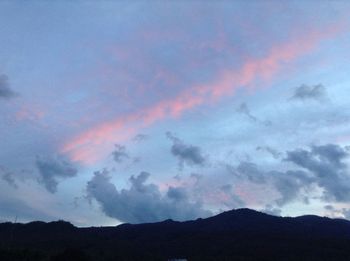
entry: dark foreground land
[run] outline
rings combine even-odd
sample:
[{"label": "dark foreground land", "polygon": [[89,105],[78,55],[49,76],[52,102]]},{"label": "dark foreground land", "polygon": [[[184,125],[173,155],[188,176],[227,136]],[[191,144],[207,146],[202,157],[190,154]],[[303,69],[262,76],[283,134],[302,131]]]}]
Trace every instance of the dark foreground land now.
[{"label": "dark foreground land", "polygon": [[0,223],[0,261],[17,260],[35,261],[46,260],[56,261],[63,260],[75,261],[86,260],[147,260],[154,261],[161,260],[165,261],[171,258],[185,258],[189,261],[222,260],[309,260],[325,260],[329,261],[350,260],[350,222],[345,220],[324,218],[313,216],[303,216],[295,218],[277,217],[246,209],[239,209],[226,212],[210,218],[184,222],[176,222],[169,220],[157,223],[136,225],[124,224],[116,227],[86,228],[78,228],[66,222],[61,221],[48,223],[38,222],[24,224]]}]

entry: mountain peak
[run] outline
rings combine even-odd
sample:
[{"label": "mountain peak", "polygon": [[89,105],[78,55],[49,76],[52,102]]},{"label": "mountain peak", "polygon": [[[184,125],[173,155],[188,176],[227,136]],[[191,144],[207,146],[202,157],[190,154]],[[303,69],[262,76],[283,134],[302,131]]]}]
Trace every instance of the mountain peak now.
[{"label": "mountain peak", "polygon": [[[71,251],[67,251],[67,246],[77,249],[82,256],[92,254],[91,260],[167,260],[172,256],[184,256],[192,260],[258,260],[262,259],[267,260],[350,260],[350,253],[348,249],[350,242],[350,221],[333,219],[309,215],[294,218],[290,217],[276,217],[252,209],[242,208],[227,211],[213,217],[184,222],[173,221],[169,219],[161,222],[134,225],[130,224],[125,224],[115,227],[91,228],[76,228],[68,222],[58,221],[48,223],[40,222],[34,222],[27,224],[15,224],[5,223],[0,225],[0,241],[5,249],[27,249],[31,251],[42,248],[43,256],[42,260],[60,251],[68,255],[70,259],[61,260],[79,260],[71,257]],[[0,246],[0,259],[2,259]]]}]

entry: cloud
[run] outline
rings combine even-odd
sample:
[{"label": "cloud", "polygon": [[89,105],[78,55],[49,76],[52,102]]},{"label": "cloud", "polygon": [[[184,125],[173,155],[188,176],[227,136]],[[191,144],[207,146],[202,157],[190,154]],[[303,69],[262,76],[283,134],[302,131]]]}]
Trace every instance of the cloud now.
[{"label": "cloud", "polygon": [[13,173],[9,172],[7,172],[3,174],[1,178],[2,178],[2,180],[6,181],[10,186],[16,189],[18,188],[18,186],[13,176]]},{"label": "cloud", "polygon": [[115,149],[112,153],[113,158],[116,162],[120,163],[124,161],[125,159],[129,159],[130,157],[126,151],[126,147],[118,144],[115,144]]},{"label": "cloud", "polygon": [[171,132],[167,132],[166,134],[169,139],[173,142],[173,144],[171,148],[171,152],[174,156],[178,158],[179,162],[179,166],[181,169],[185,166],[183,165],[186,164],[190,166],[196,165],[203,166],[206,161],[206,159],[202,154],[201,150],[199,147],[183,143],[180,139],[174,136]]},{"label": "cloud", "polygon": [[13,197],[7,197],[2,195],[0,198],[0,207],[1,211],[0,216],[0,220],[14,222],[18,218],[20,222],[26,221],[39,220],[45,220],[49,221],[54,219],[54,217],[43,211],[39,209],[33,207],[29,205],[24,201],[20,199]]},{"label": "cloud", "polygon": [[39,182],[43,184],[47,190],[51,193],[55,193],[57,191],[58,181],[60,179],[64,179],[74,177],[77,175],[77,169],[69,162],[63,159],[58,157],[54,158],[43,158],[37,157],[35,164],[39,171],[40,179],[39,177]]},{"label": "cloud", "polygon": [[350,220],[350,208],[346,207],[338,208],[332,205],[326,205],[325,204],[324,209],[328,212],[327,215],[333,218],[344,218]]},{"label": "cloud", "polygon": [[261,210],[261,212],[263,212],[267,214],[277,216],[281,216],[281,209],[275,207],[269,204],[267,204],[264,209]]},{"label": "cloud", "polygon": [[167,196],[171,199],[175,199],[173,200],[180,201],[187,200],[187,193],[185,188],[181,187],[169,187],[167,194]]},{"label": "cloud", "polygon": [[80,161],[86,163],[93,163],[105,156],[110,143],[116,141],[121,142],[131,138],[138,132],[143,129],[158,121],[166,119],[179,117],[188,111],[202,105],[211,104],[225,97],[234,95],[238,89],[246,89],[252,91],[254,86],[263,86],[260,83],[273,80],[282,70],[302,56],[313,51],[323,40],[328,39],[339,33],[339,25],[319,31],[311,31],[300,38],[287,41],[284,44],[272,46],[270,50],[264,57],[247,59],[243,63],[239,68],[224,68],[218,73],[216,78],[206,83],[194,84],[189,86],[171,98],[160,100],[148,107],[142,108],[129,114],[122,115],[110,121],[103,122],[88,129],[80,133],[73,137],[64,144],[61,149],[61,153],[68,155],[74,161]]},{"label": "cloud", "polygon": [[310,186],[315,180],[306,173],[307,172],[301,171],[289,170],[285,172],[274,171],[268,172],[273,185],[280,194],[280,197],[276,200],[276,204],[281,207],[286,204],[291,202],[295,200],[301,196],[304,191],[305,193]]},{"label": "cloud", "polygon": [[141,142],[146,140],[149,139],[149,136],[145,134],[138,134],[134,136],[133,141],[137,142]]},{"label": "cloud", "polygon": [[289,161],[304,169],[309,171],[314,175],[315,181],[320,187],[324,189],[324,199],[330,201],[334,200],[342,202],[350,201],[350,178],[348,173],[346,164],[342,161],[349,155],[346,149],[334,144],[326,144],[328,145],[312,146],[310,150],[300,149],[288,151],[286,161]]},{"label": "cloud", "polygon": [[291,97],[290,99],[293,100],[301,100],[305,101],[306,100],[310,100],[323,101],[327,99],[327,97],[326,88],[322,85],[320,84],[312,86],[303,84],[304,85],[298,86],[300,87],[295,88],[294,93]]},{"label": "cloud", "polygon": [[246,103],[241,103],[238,109],[237,108],[237,112],[245,115],[251,120],[254,122],[257,122],[257,118],[251,114],[250,110],[247,105]]},{"label": "cloud", "polygon": [[230,165],[226,166],[228,171],[236,177],[240,179],[247,180],[252,183],[263,185],[269,184],[273,186],[280,195],[274,202],[280,207],[297,199],[301,194],[307,190],[314,181],[314,180],[309,174],[304,171],[298,170],[289,170],[284,172],[272,170],[273,171],[264,171],[259,168],[259,166],[254,163],[250,162],[243,162],[245,161],[239,163],[237,167]]},{"label": "cloud", "polygon": [[325,204],[324,209],[331,211],[335,210],[335,208],[331,205],[326,205]]},{"label": "cloud", "polygon": [[9,99],[14,97],[18,95],[10,88],[8,83],[8,79],[7,75],[3,74],[0,74],[0,99]]},{"label": "cloud", "polygon": [[270,126],[273,124],[270,121],[266,120],[264,121],[257,118],[256,116],[252,115],[252,114],[247,104],[245,103],[241,103],[237,110],[235,110],[239,113],[244,115],[253,122],[256,123],[258,123],[266,126]]},{"label": "cloud", "polygon": [[135,157],[131,158],[130,154],[127,151],[125,146],[119,144],[115,144],[115,149],[112,153],[113,158],[115,162],[120,163],[125,162],[123,161],[131,159],[131,164],[133,164],[137,163],[141,161],[141,157]]},{"label": "cloud", "polygon": [[343,208],[341,212],[342,212],[343,216],[347,219],[350,220],[350,209]]},{"label": "cloud", "polygon": [[161,221],[167,219],[182,220],[187,220],[210,216],[210,212],[202,209],[202,205],[198,202],[191,202],[184,188],[178,187],[170,187],[165,194],[161,193],[158,186],[154,184],[146,184],[147,179],[149,178],[150,174],[146,172],[142,172],[137,176],[131,176],[129,179],[131,185],[129,189],[121,189],[119,192],[112,182],[108,170],[104,170],[95,172],[93,177],[87,184],[87,189],[88,197],[94,199],[100,203],[103,211],[106,215],[117,219],[123,222],[135,223],[154,222]]},{"label": "cloud", "polygon": [[255,163],[242,161],[236,166],[226,165],[227,170],[236,177],[243,180],[262,185],[268,184],[273,186],[279,192],[280,197],[276,199],[275,203],[280,207],[297,199],[302,199],[307,205],[309,198],[310,192],[315,191],[315,188],[320,188],[322,191],[322,200],[328,202],[350,202],[350,176],[345,160],[349,155],[347,149],[335,144],[325,144],[327,145],[312,146],[308,149],[297,149],[286,152],[287,156],[282,162],[288,161],[293,163],[303,169],[291,169],[284,171],[273,170],[267,171],[261,170]]},{"label": "cloud", "polygon": [[257,146],[256,149],[258,151],[265,151],[267,152],[273,156],[273,158],[278,159],[282,156],[282,153],[268,146]]},{"label": "cloud", "polygon": [[245,204],[239,196],[235,194],[234,189],[234,187],[230,184],[226,184],[222,186],[221,186],[217,192],[216,193],[220,203],[222,203],[222,204],[230,209],[234,208],[243,207],[245,206]]},{"label": "cloud", "polygon": [[256,164],[249,162],[240,162],[236,169],[236,170],[239,174],[239,175],[243,176],[249,180],[250,181],[256,183],[264,183],[265,181],[265,175],[263,172],[259,170]]}]

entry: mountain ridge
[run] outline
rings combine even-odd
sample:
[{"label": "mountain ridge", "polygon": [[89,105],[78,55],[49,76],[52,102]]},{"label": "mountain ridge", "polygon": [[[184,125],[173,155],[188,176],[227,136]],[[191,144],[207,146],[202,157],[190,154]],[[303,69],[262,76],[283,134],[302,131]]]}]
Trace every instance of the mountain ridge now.
[{"label": "mountain ridge", "polygon": [[[249,209],[237,209],[223,212],[212,217],[181,222],[168,219],[160,222],[139,224],[124,224],[107,227],[91,227],[79,228],[66,221],[44,222],[31,222],[26,224],[0,223],[0,260],[97,260],[166,260],[176,257],[184,257],[191,261],[202,260],[344,260],[350,260],[350,221],[343,219],[334,219],[312,215],[307,215],[296,217],[279,217]],[[26,251],[26,259],[20,259],[20,251]],[[30,259],[29,255],[35,255],[35,259]],[[6,259],[6,255],[11,257]]]}]

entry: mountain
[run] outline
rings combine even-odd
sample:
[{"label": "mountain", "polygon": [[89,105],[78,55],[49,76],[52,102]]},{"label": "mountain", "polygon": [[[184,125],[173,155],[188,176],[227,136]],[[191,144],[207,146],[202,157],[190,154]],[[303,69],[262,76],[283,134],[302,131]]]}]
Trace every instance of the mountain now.
[{"label": "mountain", "polygon": [[190,261],[203,260],[306,260],[350,260],[350,222],[342,219],[333,219],[309,215],[294,218],[288,217],[278,217],[269,215],[249,209],[238,209],[225,212],[209,218],[183,222],[168,220],[156,223],[138,224],[124,224],[114,227],[102,227],[78,228],[67,222],[61,221],[47,223],[41,222],[34,222],[23,224],[4,223],[0,224],[0,261],[17,260],[50,260],[54,261],[69,260],[122,260],[168,260],[172,258],[185,258]]}]

